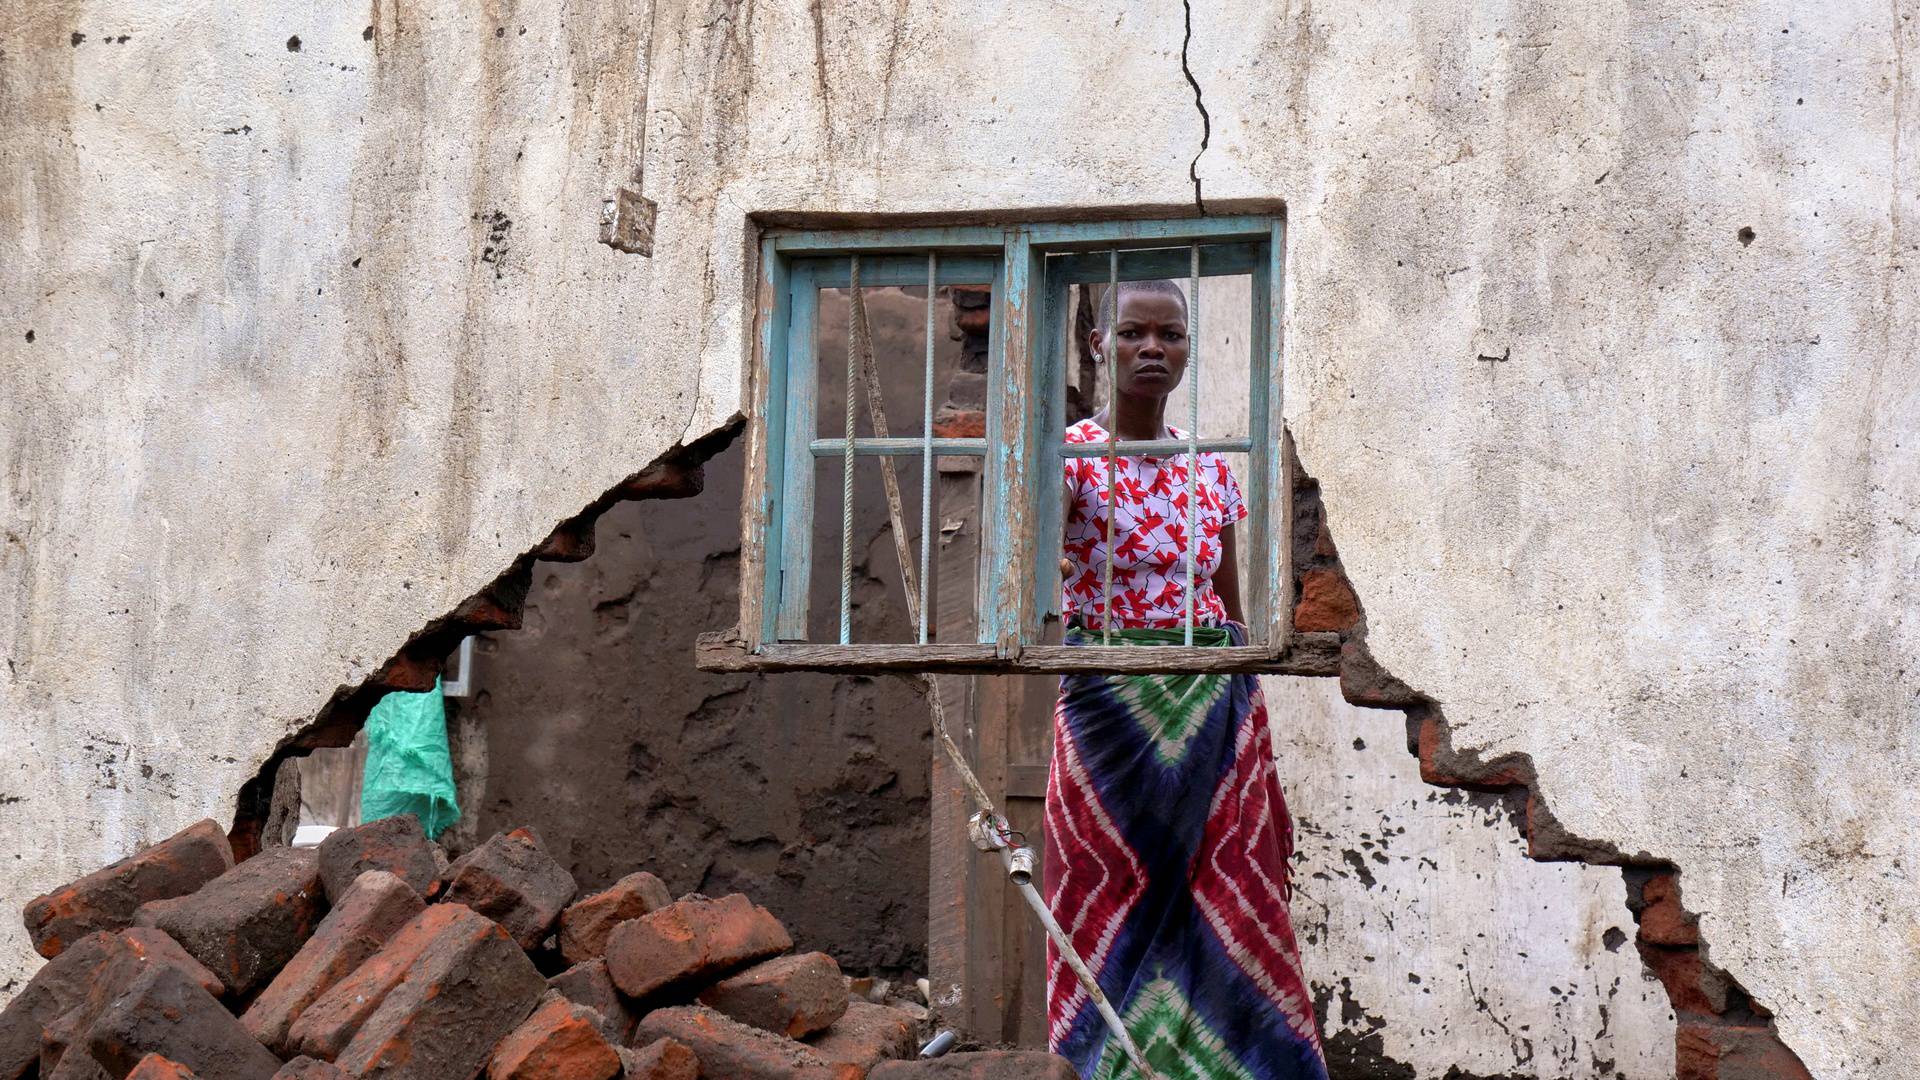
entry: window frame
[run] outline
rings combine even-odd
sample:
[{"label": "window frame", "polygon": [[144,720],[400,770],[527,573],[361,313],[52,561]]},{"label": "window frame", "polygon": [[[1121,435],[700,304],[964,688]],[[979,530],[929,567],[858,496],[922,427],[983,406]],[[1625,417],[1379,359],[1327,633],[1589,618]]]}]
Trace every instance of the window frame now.
[{"label": "window frame", "polygon": [[[1273,672],[1326,675],[1337,667],[1338,635],[1293,633],[1292,498],[1283,415],[1285,217],[1277,214],[1198,218],[849,229],[770,227],[761,232],[753,350],[748,375],[752,403],[742,516],[741,619],[734,631],[702,638],[699,665],[712,670],[818,670],[996,672]],[[1059,610],[1058,556],[1040,550],[1061,537],[1060,501],[1045,480],[1063,461],[1069,285],[1107,282],[1109,250],[1122,246],[1121,279],[1187,278],[1192,245],[1199,245],[1202,276],[1250,274],[1252,291],[1246,482],[1256,512],[1241,524],[1240,565],[1251,644],[1237,648],[1044,645],[1044,620]],[[817,438],[817,369],[812,338],[819,288],[846,288],[849,274],[820,261],[861,256],[861,287],[926,283],[928,251],[939,255],[937,284],[978,284],[989,271],[992,290],[985,439],[912,438],[912,456],[966,454],[984,458],[977,641],[969,642],[834,644],[802,641],[812,544],[812,463],[844,440]]]}]

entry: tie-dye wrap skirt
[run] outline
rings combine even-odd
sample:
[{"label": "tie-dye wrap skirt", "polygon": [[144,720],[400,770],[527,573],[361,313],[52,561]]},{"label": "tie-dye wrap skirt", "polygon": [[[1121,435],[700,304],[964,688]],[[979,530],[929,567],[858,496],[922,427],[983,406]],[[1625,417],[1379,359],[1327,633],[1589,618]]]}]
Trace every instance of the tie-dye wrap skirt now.
[{"label": "tie-dye wrap skirt", "polygon": [[[1246,675],[1077,675],[1062,679],[1046,803],[1048,903],[1149,1062],[1164,1080],[1324,1080],[1327,1074],[1288,910],[1291,826],[1277,777],[1258,677]],[[1137,1075],[1071,970],[1048,946],[1048,1042],[1088,1080],[1131,1078]],[[1113,644],[1146,647],[1183,644],[1183,630],[1114,630]],[[1237,626],[1195,628],[1196,645],[1224,646],[1244,640]],[[1069,628],[1068,643],[1098,644],[1099,632]]]}]

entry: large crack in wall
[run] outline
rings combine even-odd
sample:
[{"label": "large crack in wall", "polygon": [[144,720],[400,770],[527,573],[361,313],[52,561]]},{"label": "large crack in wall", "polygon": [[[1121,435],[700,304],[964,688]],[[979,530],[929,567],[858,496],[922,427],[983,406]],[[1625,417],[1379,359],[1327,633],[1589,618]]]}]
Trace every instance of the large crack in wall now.
[{"label": "large crack in wall", "polygon": [[[1648,971],[1663,984],[1676,1017],[1676,1080],[1799,1080],[1811,1077],[1801,1060],[1781,1040],[1769,1013],[1756,1003],[1732,975],[1712,963],[1695,915],[1682,904],[1681,869],[1671,861],[1643,851],[1627,853],[1610,842],[1574,835],[1555,818],[1526,753],[1503,754],[1490,760],[1454,748],[1442,706],[1394,677],[1376,662],[1367,648],[1365,609],[1341,566],[1317,483],[1295,456],[1294,555],[1297,629],[1304,631],[1338,631],[1342,636],[1339,682],[1343,699],[1356,706],[1401,711],[1405,717],[1408,750],[1419,759],[1421,778],[1428,783],[1500,801],[1508,819],[1525,836],[1528,855],[1535,860],[1621,867],[1627,887],[1628,907],[1636,925],[1635,946]],[[1338,1033],[1327,1045],[1330,1069],[1344,1077],[1392,1080],[1416,1075],[1411,1066],[1386,1057],[1374,1023],[1369,1031]],[[1344,994],[1338,1004],[1349,1019],[1366,1019],[1360,1007]],[[1335,1005],[1330,989],[1315,1003],[1323,1015]],[[1610,1075],[1611,1063],[1594,1060],[1596,1075]],[[1473,1080],[1473,1074],[1450,1071],[1448,1080]]]}]

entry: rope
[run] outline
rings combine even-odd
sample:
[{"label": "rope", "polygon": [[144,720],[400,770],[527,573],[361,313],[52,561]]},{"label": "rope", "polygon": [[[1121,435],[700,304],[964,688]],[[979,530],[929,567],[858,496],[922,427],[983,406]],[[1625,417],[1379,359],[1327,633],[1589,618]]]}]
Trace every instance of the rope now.
[{"label": "rope", "polygon": [[[840,622],[840,645],[850,644],[853,506],[856,423],[856,353],[851,341],[847,353],[844,426],[845,438],[844,442]],[[855,305],[859,304],[861,264],[860,256],[851,257],[850,289]]]},{"label": "rope", "polygon": [[[924,626],[918,584],[916,580],[910,543],[904,525],[904,515],[896,467],[891,454],[880,457],[883,485],[888,506],[892,537],[906,595],[909,621]],[[866,312],[861,292],[855,287],[852,297],[850,358],[857,355],[875,437],[884,439],[890,436]],[[931,493],[923,491],[923,501]]]}]

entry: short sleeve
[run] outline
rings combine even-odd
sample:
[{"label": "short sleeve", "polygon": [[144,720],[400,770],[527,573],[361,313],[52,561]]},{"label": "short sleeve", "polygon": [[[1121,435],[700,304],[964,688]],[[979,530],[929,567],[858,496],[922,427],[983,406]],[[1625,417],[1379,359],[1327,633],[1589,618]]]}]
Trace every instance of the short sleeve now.
[{"label": "short sleeve", "polygon": [[1250,516],[1243,493],[1235,475],[1224,456],[1214,454],[1213,465],[1217,471],[1215,481],[1219,492],[1224,524],[1232,525]]}]

